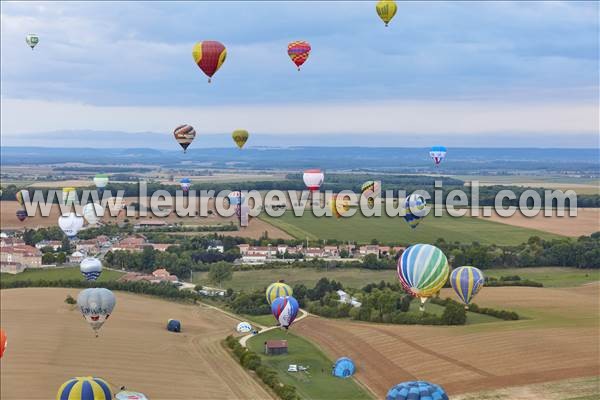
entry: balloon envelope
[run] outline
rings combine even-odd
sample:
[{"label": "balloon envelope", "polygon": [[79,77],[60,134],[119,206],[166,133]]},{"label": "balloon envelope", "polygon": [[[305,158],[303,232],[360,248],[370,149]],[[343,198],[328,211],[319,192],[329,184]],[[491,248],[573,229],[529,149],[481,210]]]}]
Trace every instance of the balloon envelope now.
[{"label": "balloon envelope", "polygon": [[217,41],[200,41],[195,44],[192,51],[193,58],[198,67],[209,77],[209,83],[212,77],[225,61],[227,54],[225,46],[221,43]]},{"label": "balloon envelope", "polygon": [[100,378],[88,376],[89,377],[79,377],[73,378],[64,383],[59,389],[56,398],[58,400],[112,400],[112,393],[109,384],[104,380]]},{"label": "balloon envelope", "polygon": [[291,296],[293,292],[292,288],[288,285],[282,282],[276,282],[269,285],[266,290],[266,298],[268,303],[271,304],[276,298],[280,297]]},{"label": "balloon envelope", "polygon": [[423,304],[427,298],[437,293],[443,286],[448,278],[449,272],[449,267],[446,256],[440,249],[434,246],[426,244],[417,244],[407,248],[398,261],[397,268],[397,272],[399,280],[404,290],[409,294],[420,299]]},{"label": "balloon envelope", "polygon": [[87,257],[82,260],[80,264],[80,271],[87,281],[93,281],[97,280],[100,275],[102,271],[102,264],[100,260],[96,258],[92,257]]},{"label": "balloon envelope", "polygon": [[5,332],[3,331],[5,330],[0,329],[0,358],[2,357],[7,346],[7,337]]},{"label": "balloon envelope", "polygon": [[385,24],[386,27],[395,15],[397,11],[397,6],[394,0],[380,0],[376,5],[376,11],[379,16]]},{"label": "balloon envelope", "polygon": [[191,185],[191,181],[189,178],[185,177],[180,180],[180,186],[183,191],[184,192],[188,192]]},{"label": "balloon envelope", "polygon": [[271,305],[271,309],[274,316],[279,323],[279,325],[287,329],[291,325],[295,319],[298,313],[299,309],[299,305],[297,301],[294,297],[290,296],[276,298]]},{"label": "balloon envelope", "polygon": [[412,229],[416,228],[422,220],[428,213],[428,209],[426,207],[426,202],[423,196],[416,194],[412,194],[407,198],[405,200],[404,206],[405,214],[403,217]]},{"label": "balloon envelope", "polygon": [[237,332],[242,333],[247,333],[251,331],[252,330],[252,326],[247,322],[240,322],[237,326],[236,328]]},{"label": "balloon envelope", "polygon": [[437,166],[445,159],[447,151],[445,146],[433,146],[430,151],[430,156],[433,160],[436,166]]},{"label": "balloon envelope", "polygon": [[143,394],[139,392],[130,391],[126,390],[123,390],[115,394],[115,399],[118,400],[148,400],[148,398]]},{"label": "balloon envelope", "polygon": [[17,192],[15,196],[17,201],[19,205],[24,206],[24,204],[25,198],[29,199],[29,194],[27,190],[23,189]]},{"label": "balloon envelope", "polygon": [[410,381],[408,382],[404,382],[394,386],[388,392],[386,396],[386,400],[448,400],[448,397],[445,391],[440,386],[424,381]]},{"label": "balloon envelope", "polygon": [[76,203],[77,201],[77,193],[75,188],[73,187],[66,187],[62,189],[62,202],[67,205],[71,205]]},{"label": "balloon envelope", "polygon": [[304,64],[308,58],[311,50],[311,47],[309,43],[305,41],[295,41],[288,44],[288,54],[293,63],[297,66],[298,70],[300,70],[300,66]]},{"label": "balloon envelope", "polygon": [[227,195],[230,205],[235,206],[242,205],[245,201],[245,196],[242,192],[238,191],[232,191]]},{"label": "balloon envelope", "polygon": [[98,331],[109,317],[114,309],[116,303],[116,299],[114,295],[110,290],[103,288],[89,288],[81,291],[78,296],[77,303],[84,318],[90,325],[94,331]]},{"label": "balloon envelope", "polygon": [[174,132],[174,136],[176,140],[184,150],[185,152],[196,136],[196,132],[192,126],[184,124],[175,128]]},{"label": "balloon envelope", "polygon": [[34,47],[39,43],[39,39],[38,35],[34,34],[30,34],[26,35],[26,42],[29,47],[33,50]]},{"label": "balloon envelope", "polygon": [[350,358],[346,357],[340,357],[335,363],[332,370],[332,374],[337,377],[342,378],[347,378],[353,375],[356,369],[355,364]]},{"label": "balloon envelope", "polygon": [[61,215],[58,220],[58,224],[62,231],[70,238],[76,236],[80,229],[83,227],[84,221],[83,217],[78,216],[74,213],[71,213],[67,215]]},{"label": "balloon envelope", "polygon": [[94,203],[87,203],[83,208],[83,216],[88,223],[94,226],[98,221],[103,213],[103,208],[100,204]]},{"label": "balloon envelope", "polygon": [[244,146],[248,139],[249,135],[248,131],[244,130],[236,130],[232,133],[232,137],[237,146],[241,149]]},{"label": "balloon envelope", "polygon": [[479,269],[471,266],[463,266],[453,270],[450,276],[450,282],[452,287],[458,296],[467,306],[475,295],[480,291],[484,284],[484,275]]},{"label": "balloon envelope", "polygon": [[324,174],[321,170],[317,169],[310,169],[304,171],[303,176],[303,180],[305,184],[310,191],[317,191],[323,183],[324,179]]},{"label": "balloon envelope", "polygon": [[28,217],[27,211],[24,209],[18,209],[16,212],[16,216],[19,221],[22,222]]},{"label": "balloon envelope", "polygon": [[95,185],[98,189],[101,189],[106,187],[109,181],[109,176],[106,174],[96,174],[93,179],[93,181]]}]

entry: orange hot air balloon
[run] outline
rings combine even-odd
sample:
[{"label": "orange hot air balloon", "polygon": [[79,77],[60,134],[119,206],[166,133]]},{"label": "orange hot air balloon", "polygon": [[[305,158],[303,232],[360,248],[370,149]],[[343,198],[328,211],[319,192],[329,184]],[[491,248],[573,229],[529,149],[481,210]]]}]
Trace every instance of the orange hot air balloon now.
[{"label": "orange hot air balloon", "polygon": [[288,44],[288,54],[292,61],[297,67],[300,72],[300,66],[303,65],[308,58],[311,50],[311,47],[309,43],[305,41],[295,41]]},{"label": "orange hot air balloon", "polygon": [[225,61],[227,53],[225,46],[221,43],[217,41],[200,41],[194,45],[192,53],[195,62],[202,71],[209,77],[208,82],[210,83],[212,77]]},{"label": "orange hot air balloon", "polygon": [[7,345],[7,338],[5,333],[4,330],[0,329],[0,358],[2,357]]}]

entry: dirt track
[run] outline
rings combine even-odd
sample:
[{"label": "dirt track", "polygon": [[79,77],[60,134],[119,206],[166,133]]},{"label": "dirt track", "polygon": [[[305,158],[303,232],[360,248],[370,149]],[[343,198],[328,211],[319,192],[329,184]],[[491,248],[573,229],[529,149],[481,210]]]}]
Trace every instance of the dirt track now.
[{"label": "dirt track", "polygon": [[[50,289],[31,288],[1,290],[1,324],[8,336],[8,347],[2,359],[0,397],[4,400],[43,399],[54,398],[57,390],[64,381],[74,376],[91,375],[105,378],[115,390],[123,385],[146,394],[154,400],[195,399],[271,399],[270,395],[227,354],[219,342],[232,331],[237,321],[207,307],[189,306],[116,291],[117,303],[114,313],[100,331],[100,337],[96,338],[77,310],[73,310],[63,302],[67,294],[77,295],[78,289]],[[170,333],[165,328],[168,318],[181,319],[183,330],[181,334]]]},{"label": "dirt track", "polygon": [[579,293],[577,289],[485,288],[476,298],[477,304],[491,306],[506,303],[505,308],[528,307],[528,311],[518,311],[533,319],[520,321],[490,323],[460,327],[436,327],[371,324],[310,317],[294,326],[294,331],[318,343],[331,358],[350,356],[357,364],[357,378],[381,398],[392,385],[407,380],[427,380],[440,384],[451,394],[455,394],[585,376],[597,376],[600,372],[600,346],[598,320],[600,285],[595,284],[584,287]]}]

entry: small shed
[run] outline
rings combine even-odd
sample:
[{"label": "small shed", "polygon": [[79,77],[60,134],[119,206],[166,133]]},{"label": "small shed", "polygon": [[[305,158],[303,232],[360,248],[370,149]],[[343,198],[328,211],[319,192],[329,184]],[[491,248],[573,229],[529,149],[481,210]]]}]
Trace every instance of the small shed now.
[{"label": "small shed", "polygon": [[181,325],[180,321],[172,319],[169,319],[167,325],[167,327],[168,331],[175,332],[180,332],[181,330]]},{"label": "small shed", "polygon": [[288,354],[288,345],[287,340],[269,340],[265,342],[265,354],[270,355]]}]

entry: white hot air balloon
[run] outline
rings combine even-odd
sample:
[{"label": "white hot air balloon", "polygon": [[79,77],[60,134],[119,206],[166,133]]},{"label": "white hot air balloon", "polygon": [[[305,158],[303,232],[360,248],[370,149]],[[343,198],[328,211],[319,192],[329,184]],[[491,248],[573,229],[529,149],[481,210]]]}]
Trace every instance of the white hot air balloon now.
[{"label": "white hot air balloon", "polygon": [[106,174],[96,174],[93,179],[93,181],[95,185],[98,189],[104,189],[107,185],[109,181],[109,176]]},{"label": "white hot air balloon", "polygon": [[324,180],[324,174],[320,169],[316,169],[305,170],[303,176],[303,180],[305,184],[310,191],[315,191],[319,190],[319,189],[322,184]]},{"label": "white hot air balloon", "polygon": [[88,223],[92,225],[96,225],[96,224],[102,215],[103,211],[102,206],[96,203],[87,203],[83,208],[83,216]]},{"label": "white hot air balloon", "polygon": [[39,39],[38,35],[34,34],[29,34],[27,35],[26,36],[26,42],[29,47],[33,50],[36,45],[38,44],[39,40]]},{"label": "white hot air balloon", "polygon": [[252,330],[252,326],[247,322],[240,322],[237,326],[236,328],[237,332],[242,333],[247,333],[251,331]]},{"label": "white hot air balloon", "polygon": [[110,290],[103,288],[89,288],[81,291],[78,296],[77,303],[84,318],[88,322],[98,337],[98,331],[110,316],[116,304],[116,299],[114,295]]},{"label": "white hot air balloon", "polygon": [[79,216],[72,212],[67,215],[61,215],[58,220],[58,224],[62,231],[70,238],[74,238],[82,227],[83,227],[84,221],[83,217]]},{"label": "white hot air balloon", "polygon": [[80,264],[80,271],[87,281],[96,281],[101,274],[102,270],[102,264],[100,260],[96,258],[92,257],[87,257],[82,260]]}]

